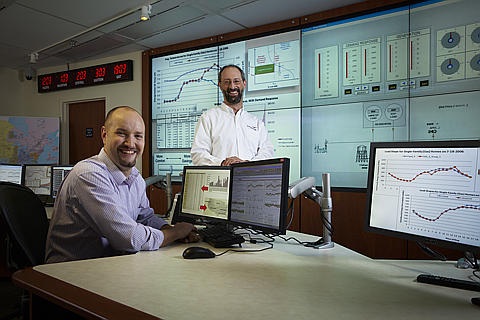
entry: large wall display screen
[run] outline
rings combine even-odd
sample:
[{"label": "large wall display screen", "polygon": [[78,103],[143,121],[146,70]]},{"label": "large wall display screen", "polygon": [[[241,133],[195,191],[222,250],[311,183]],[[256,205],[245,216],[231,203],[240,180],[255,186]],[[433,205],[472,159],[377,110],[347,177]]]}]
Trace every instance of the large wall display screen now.
[{"label": "large wall display screen", "polygon": [[202,112],[219,104],[224,100],[216,82],[219,68],[227,64],[235,64],[246,70],[247,86],[244,95],[244,108],[264,121],[275,149],[275,157],[290,157],[290,181],[305,176],[313,176],[319,182],[323,173],[330,173],[332,187],[366,188],[370,142],[454,140],[469,140],[480,139],[480,17],[480,0],[430,0],[416,4],[306,27],[301,29],[193,50],[151,57],[152,150],[153,174],[179,174],[185,165],[191,165],[190,150],[196,124]]},{"label": "large wall display screen", "polygon": [[203,111],[218,105],[223,101],[223,97],[217,85],[218,70],[224,65],[233,64],[240,66],[246,73],[247,87],[244,93],[244,108],[264,121],[275,149],[275,157],[291,157],[291,179],[299,178],[300,174],[300,45],[300,31],[293,31],[259,38],[152,58],[152,140],[153,174],[163,174],[170,173],[175,176],[182,172],[184,165],[191,165],[190,148],[193,140],[196,124]]},{"label": "large wall display screen", "polygon": [[428,1],[409,7],[404,7],[307,28],[302,31],[302,175],[320,178],[323,172],[331,172],[331,182],[333,187],[365,187],[368,168],[370,142],[387,141],[420,141],[480,138],[480,127],[476,124],[480,116],[480,2],[473,0],[459,1]]}]

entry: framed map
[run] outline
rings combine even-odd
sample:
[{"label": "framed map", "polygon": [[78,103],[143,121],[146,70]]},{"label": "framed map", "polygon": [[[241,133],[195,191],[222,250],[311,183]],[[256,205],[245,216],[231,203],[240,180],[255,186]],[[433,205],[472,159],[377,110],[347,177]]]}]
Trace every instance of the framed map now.
[{"label": "framed map", "polygon": [[59,164],[60,124],[60,120],[56,117],[28,117],[6,116],[0,116],[0,163],[23,164]]}]

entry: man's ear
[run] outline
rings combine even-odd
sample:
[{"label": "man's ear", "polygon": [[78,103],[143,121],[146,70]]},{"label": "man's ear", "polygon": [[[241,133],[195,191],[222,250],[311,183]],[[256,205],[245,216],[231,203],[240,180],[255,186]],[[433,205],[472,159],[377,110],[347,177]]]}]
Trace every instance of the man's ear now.
[{"label": "man's ear", "polygon": [[105,126],[102,126],[101,129],[101,137],[103,142],[105,142],[106,132],[107,134]]}]

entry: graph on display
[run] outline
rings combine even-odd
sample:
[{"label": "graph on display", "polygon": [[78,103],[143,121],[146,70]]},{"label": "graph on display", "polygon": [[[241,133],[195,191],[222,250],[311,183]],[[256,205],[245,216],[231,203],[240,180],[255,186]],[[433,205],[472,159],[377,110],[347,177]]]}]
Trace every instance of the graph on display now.
[{"label": "graph on display", "polygon": [[217,175],[216,177],[214,176],[210,176],[207,178],[208,182],[208,186],[218,188],[228,188],[229,184],[229,177],[228,177]]},{"label": "graph on display", "polygon": [[424,195],[412,194],[406,192],[402,199],[402,209],[401,222],[403,227],[414,232],[418,232],[436,237],[448,237],[455,239],[461,236],[464,241],[478,242],[480,239],[480,204],[478,196],[473,196],[468,194],[439,192],[431,192],[425,197]]},{"label": "graph on display", "polygon": [[203,216],[223,219],[227,219],[228,213],[229,191],[229,170],[221,170],[202,168],[199,167],[188,170],[185,177],[183,191],[182,211],[188,213],[198,214]]},{"label": "graph on display", "polygon": [[209,108],[214,105],[217,99],[217,92],[218,90],[216,77],[219,69],[217,62],[212,62],[204,66],[200,67],[192,62],[185,62],[182,66],[178,66],[165,70],[161,73],[162,77],[159,82],[157,87],[158,91],[158,98],[157,103],[161,108],[158,113],[168,113],[183,112],[187,106],[189,111],[194,112],[200,110],[205,107]]},{"label": "graph on display", "polygon": [[387,230],[456,243],[462,243],[477,247],[480,243],[480,187],[479,183],[480,171],[480,151],[477,140],[465,141],[453,141],[380,143],[371,145],[371,160],[373,165],[369,171],[369,185],[372,195],[370,225]]},{"label": "graph on display", "polygon": [[200,113],[204,110],[214,107],[218,102],[221,95],[218,88],[218,80],[217,76],[221,66],[229,64],[235,64],[243,67],[245,64],[245,58],[238,53],[244,52],[244,42],[233,44],[189,51],[156,58],[152,60],[152,119],[158,119],[162,115],[174,116],[191,113]]},{"label": "graph on display", "polygon": [[[174,78],[168,78],[164,80],[165,86],[165,96],[170,96],[171,98],[164,99],[163,102],[165,104],[174,103],[180,100],[184,88],[187,93],[189,86],[192,86],[192,92],[196,92],[194,86],[199,83],[201,88],[206,88],[208,93],[211,95],[213,93],[208,91],[217,91],[208,89],[216,89],[217,84],[213,77],[209,77],[209,75],[217,73],[219,68],[218,64],[214,63],[207,68],[200,68],[192,70],[189,70],[179,75]],[[166,88],[168,84],[173,84],[173,90],[170,91]],[[177,88],[179,83],[181,83],[180,87]],[[203,86],[204,82],[207,86]],[[207,99],[211,99],[210,95]],[[198,78],[194,76],[199,75]],[[177,93],[175,96],[175,91]]]},{"label": "graph on display", "polygon": [[[473,176],[474,164],[470,163],[452,164],[450,160],[445,162],[434,160],[408,160],[404,159],[400,160],[391,160],[381,159],[379,178],[379,186],[383,185],[384,188],[391,187],[404,187],[427,188],[433,185],[437,188],[444,190],[471,190],[474,182]],[[422,171],[417,169],[422,167]]]},{"label": "graph on display", "polygon": [[[237,186],[237,190],[242,192],[242,194],[236,195],[232,201],[231,208],[232,215],[241,216],[241,220],[254,221],[267,225],[275,225],[278,220],[278,215],[280,207],[281,182],[278,179],[268,180],[254,179],[256,180],[245,180],[241,182],[244,186]],[[262,213],[261,217],[258,213]]]},{"label": "graph on display", "polygon": [[380,82],[380,73],[381,57],[380,52],[381,38],[376,38],[357,42],[349,43],[343,45],[343,81],[344,85],[356,85],[374,83]]},{"label": "graph on display", "polygon": [[387,81],[406,80],[410,77],[412,78],[419,77],[425,77],[430,75],[430,29],[424,29],[406,33],[391,35],[387,36],[387,45],[386,50],[387,64],[386,68],[387,76]]}]

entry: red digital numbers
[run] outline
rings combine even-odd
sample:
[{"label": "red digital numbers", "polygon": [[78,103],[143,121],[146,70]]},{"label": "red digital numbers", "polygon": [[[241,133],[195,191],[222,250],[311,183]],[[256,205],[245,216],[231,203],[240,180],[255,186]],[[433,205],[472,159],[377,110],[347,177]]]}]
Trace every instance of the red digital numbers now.
[{"label": "red digital numbers", "polygon": [[125,63],[121,63],[123,64],[118,64],[114,66],[114,75],[118,75],[125,74],[127,70],[127,64]]},{"label": "red digital numbers", "polygon": [[95,78],[97,78],[104,77],[106,74],[106,68],[104,67],[97,67],[95,70]]},{"label": "red digital numbers", "polygon": [[69,74],[67,73],[62,73],[60,76],[60,82],[63,83],[68,83],[69,78]]},{"label": "red digital numbers", "polygon": [[123,81],[129,81],[133,80],[133,60],[123,60],[114,62],[65,71],[42,75],[37,76],[38,84],[38,91],[39,93],[84,87]]},{"label": "red digital numbers", "polygon": [[85,69],[83,70],[77,71],[76,74],[76,81],[81,81],[86,79],[87,75],[87,71]]},{"label": "red digital numbers", "polygon": [[48,86],[52,85],[52,76],[45,76],[41,78],[41,86]]}]

